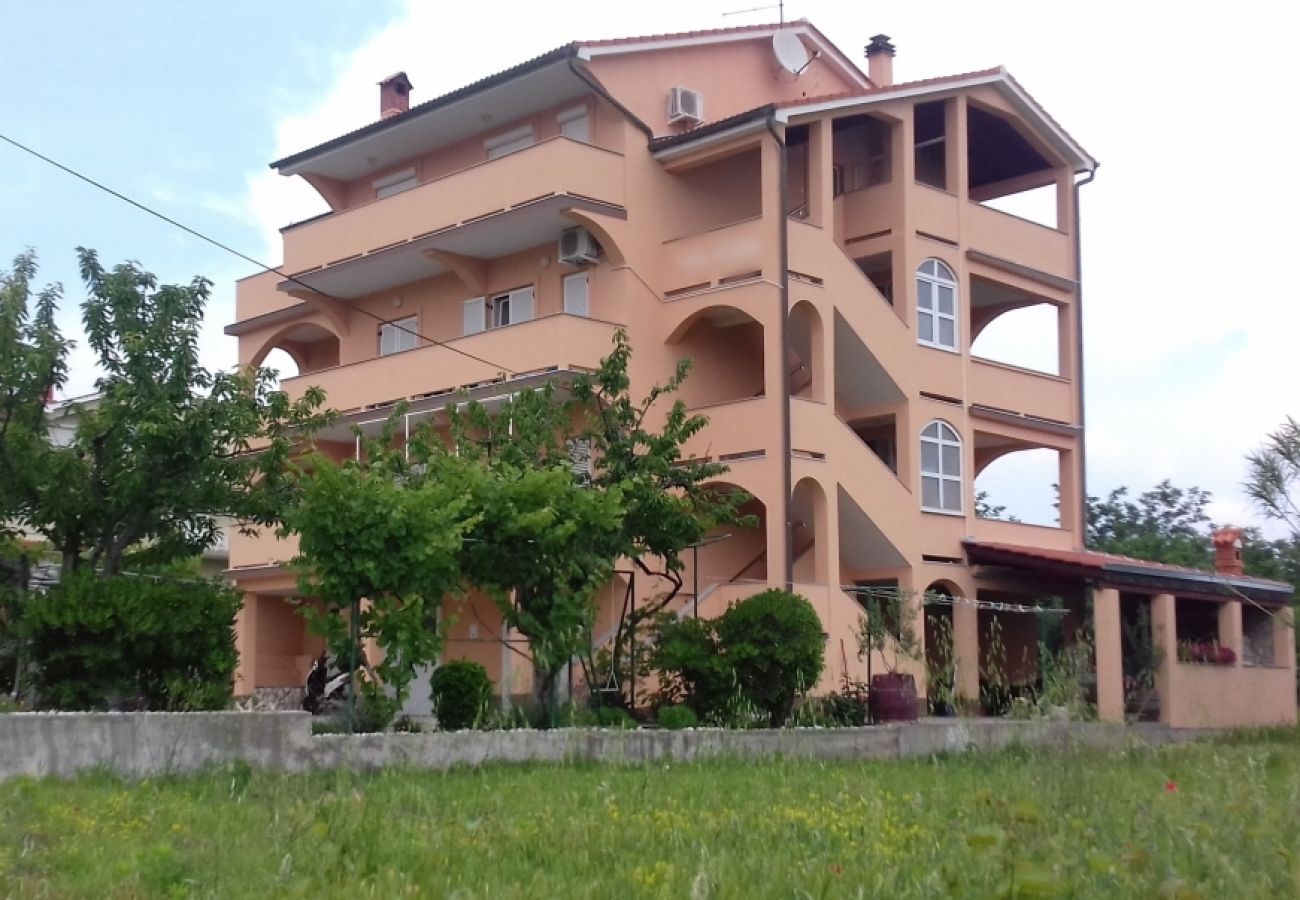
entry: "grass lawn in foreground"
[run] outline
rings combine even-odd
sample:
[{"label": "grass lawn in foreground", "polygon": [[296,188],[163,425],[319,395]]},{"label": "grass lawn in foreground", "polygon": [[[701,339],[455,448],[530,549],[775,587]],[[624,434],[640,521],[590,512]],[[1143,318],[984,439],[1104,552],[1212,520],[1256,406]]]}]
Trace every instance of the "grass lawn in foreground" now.
[{"label": "grass lawn in foreground", "polygon": [[1300,730],[1154,750],[1060,754],[1022,751],[921,761],[840,763],[722,761],[644,766],[503,766],[439,773],[262,775],[236,764],[207,774],[130,783],[101,775],[68,782],[26,780],[0,784],[0,897],[554,897],[1059,897],[1300,898]]}]

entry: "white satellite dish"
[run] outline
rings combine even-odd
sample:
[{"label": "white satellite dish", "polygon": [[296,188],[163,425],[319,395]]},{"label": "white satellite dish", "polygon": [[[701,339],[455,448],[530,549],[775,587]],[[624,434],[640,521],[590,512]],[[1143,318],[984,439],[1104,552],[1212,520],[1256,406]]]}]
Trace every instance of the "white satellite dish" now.
[{"label": "white satellite dish", "polygon": [[790,74],[798,76],[805,70],[811,60],[807,49],[794,30],[779,30],[773,36],[772,41],[773,51],[779,65]]}]

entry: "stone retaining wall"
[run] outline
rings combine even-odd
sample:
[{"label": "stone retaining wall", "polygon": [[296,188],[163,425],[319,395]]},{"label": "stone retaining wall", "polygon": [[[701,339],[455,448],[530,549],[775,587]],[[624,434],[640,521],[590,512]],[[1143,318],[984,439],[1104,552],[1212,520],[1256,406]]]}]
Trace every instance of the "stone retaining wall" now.
[{"label": "stone retaining wall", "polygon": [[99,767],[131,778],[186,772],[240,759],[259,769],[294,772],[345,767],[364,771],[390,766],[430,769],[504,762],[572,762],[637,763],[660,760],[688,761],[723,756],[752,759],[780,756],[822,760],[887,759],[1000,748],[1015,744],[1055,749],[1078,747],[1121,748],[1135,741],[1152,746],[1201,737],[1204,731],[1174,730],[1153,723],[1129,727],[1088,722],[1014,721],[979,719],[930,720],[915,724],[836,729],[789,729],[770,731],[689,730],[685,731],[569,729],[409,734],[311,735],[311,716],[302,712],[221,712],[213,713],[21,713],[0,715],[0,780],[21,776],[68,776]]}]

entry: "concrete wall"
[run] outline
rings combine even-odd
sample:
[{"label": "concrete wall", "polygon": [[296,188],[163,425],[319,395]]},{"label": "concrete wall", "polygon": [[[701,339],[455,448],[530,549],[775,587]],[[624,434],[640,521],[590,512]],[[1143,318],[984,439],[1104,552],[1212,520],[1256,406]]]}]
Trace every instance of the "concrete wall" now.
[{"label": "concrete wall", "polygon": [[264,770],[293,772],[344,767],[365,771],[390,766],[433,769],[507,762],[568,762],[637,763],[658,760],[689,761],[722,756],[753,759],[781,756],[821,760],[887,759],[1000,748],[1015,744],[1055,749],[1078,747],[1121,748],[1133,741],[1154,745],[1195,739],[1206,732],[1170,729],[1161,725],[1123,726],[1089,723],[956,720],[850,729],[627,731],[577,729],[411,734],[311,735],[309,714],[297,712],[265,713],[224,712],[185,714],[149,713],[0,714],[0,780],[23,776],[70,777],[89,769],[104,768],[132,778],[191,771],[238,759]]}]

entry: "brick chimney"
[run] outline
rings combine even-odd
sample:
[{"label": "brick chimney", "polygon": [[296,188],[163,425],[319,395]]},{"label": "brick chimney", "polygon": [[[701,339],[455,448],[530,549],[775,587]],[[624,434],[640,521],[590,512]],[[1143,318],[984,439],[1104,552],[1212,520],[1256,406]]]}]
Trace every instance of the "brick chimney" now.
[{"label": "brick chimney", "polygon": [[893,77],[892,64],[896,49],[890,40],[890,36],[883,34],[878,34],[871,37],[871,42],[865,49],[865,55],[868,62],[868,77],[876,87],[886,87],[893,84]]},{"label": "brick chimney", "polygon": [[380,114],[382,119],[387,119],[405,112],[409,109],[409,96],[412,86],[405,72],[398,72],[380,82]]},{"label": "brick chimney", "polygon": [[1244,574],[1244,569],[1242,553],[1242,542],[1243,530],[1239,528],[1227,527],[1216,530],[1212,535],[1212,541],[1214,552],[1214,566],[1217,574],[1229,576],[1239,576]]}]

